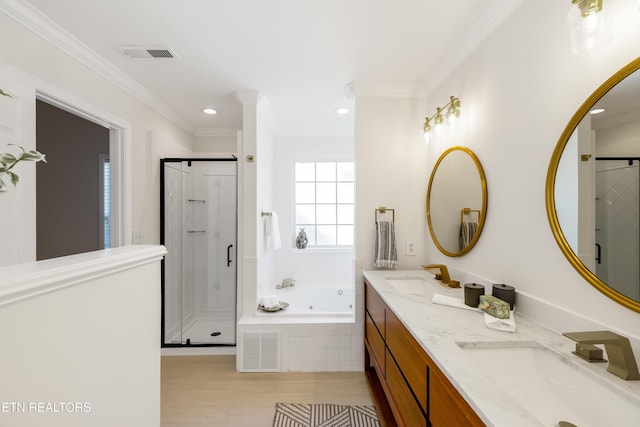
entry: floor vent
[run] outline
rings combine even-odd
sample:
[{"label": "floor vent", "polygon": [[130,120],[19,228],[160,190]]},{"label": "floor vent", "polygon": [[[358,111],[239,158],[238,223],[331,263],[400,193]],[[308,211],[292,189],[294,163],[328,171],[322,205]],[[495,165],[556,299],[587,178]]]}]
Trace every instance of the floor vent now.
[{"label": "floor vent", "polygon": [[127,57],[135,59],[154,59],[158,58],[163,59],[169,59],[178,58],[177,54],[171,48],[159,46],[147,46],[125,45],[121,45],[116,48]]},{"label": "floor vent", "polygon": [[247,372],[278,372],[281,370],[280,365],[280,331],[274,331],[266,332],[243,332],[241,340],[241,370]]}]

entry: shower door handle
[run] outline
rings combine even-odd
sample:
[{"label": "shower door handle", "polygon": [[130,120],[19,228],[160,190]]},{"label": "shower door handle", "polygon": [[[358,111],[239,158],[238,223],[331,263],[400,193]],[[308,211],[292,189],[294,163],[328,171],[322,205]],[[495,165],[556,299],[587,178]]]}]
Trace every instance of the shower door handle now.
[{"label": "shower door handle", "polygon": [[227,248],[227,266],[230,266],[231,262],[232,264],[231,255],[231,249],[233,246],[231,243]]},{"label": "shower door handle", "polygon": [[596,260],[597,264],[601,264],[601,245],[597,243],[596,244]]}]

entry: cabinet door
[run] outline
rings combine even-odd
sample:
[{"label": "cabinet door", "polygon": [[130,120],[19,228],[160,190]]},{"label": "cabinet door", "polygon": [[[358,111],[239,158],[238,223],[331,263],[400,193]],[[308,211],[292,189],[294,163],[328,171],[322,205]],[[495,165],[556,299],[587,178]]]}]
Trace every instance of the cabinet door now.
[{"label": "cabinet door", "polygon": [[427,412],[427,365],[432,363],[422,348],[408,331],[395,314],[391,310],[387,310],[386,323],[387,336],[386,339],[387,346],[405,377],[425,413]]},{"label": "cabinet door", "polygon": [[365,280],[365,307],[367,312],[369,313],[383,340],[385,339],[385,310],[386,305],[384,302],[374,289]]},{"label": "cabinet door", "polygon": [[366,342],[371,350],[375,365],[376,370],[385,378],[385,344],[382,338],[368,313],[365,316],[365,336]]},{"label": "cabinet door", "polygon": [[386,361],[387,365],[386,369],[387,373],[386,380],[393,402],[391,404],[394,415],[399,426],[413,427],[426,426],[427,420],[419,405],[416,401],[399,368],[391,356],[387,353]]},{"label": "cabinet door", "polygon": [[428,415],[432,427],[463,426],[470,426],[472,427],[485,425],[473,410],[435,365],[431,365],[429,371],[429,383],[430,391],[429,396],[430,410]]}]

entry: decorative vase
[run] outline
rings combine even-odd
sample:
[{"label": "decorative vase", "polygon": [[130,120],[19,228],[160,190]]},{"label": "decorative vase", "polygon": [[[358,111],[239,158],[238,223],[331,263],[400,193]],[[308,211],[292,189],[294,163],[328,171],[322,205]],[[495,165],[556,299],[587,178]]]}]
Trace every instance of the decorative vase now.
[{"label": "decorative vase", "polygon": [[307,245],[308,241],[307,235],[306,234],[304,230],[304,228],[301,228],[299,233],[296,239],[296,247],[299,249],[305,249]]}]

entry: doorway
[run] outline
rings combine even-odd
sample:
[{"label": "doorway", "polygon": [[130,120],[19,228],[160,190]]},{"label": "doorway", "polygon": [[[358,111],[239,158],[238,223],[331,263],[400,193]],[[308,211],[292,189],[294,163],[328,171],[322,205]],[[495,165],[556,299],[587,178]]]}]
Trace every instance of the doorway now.
[{"label": "doorway", "polygon": [[98,250],[108,247],[110,240],[110,211],[110,183],[109,172],[110,132],[107,128],[40,100],[36,100],[36,149],[46,154],[48,162],[38,164],[36,168],[36,259],[40,260]]}]

